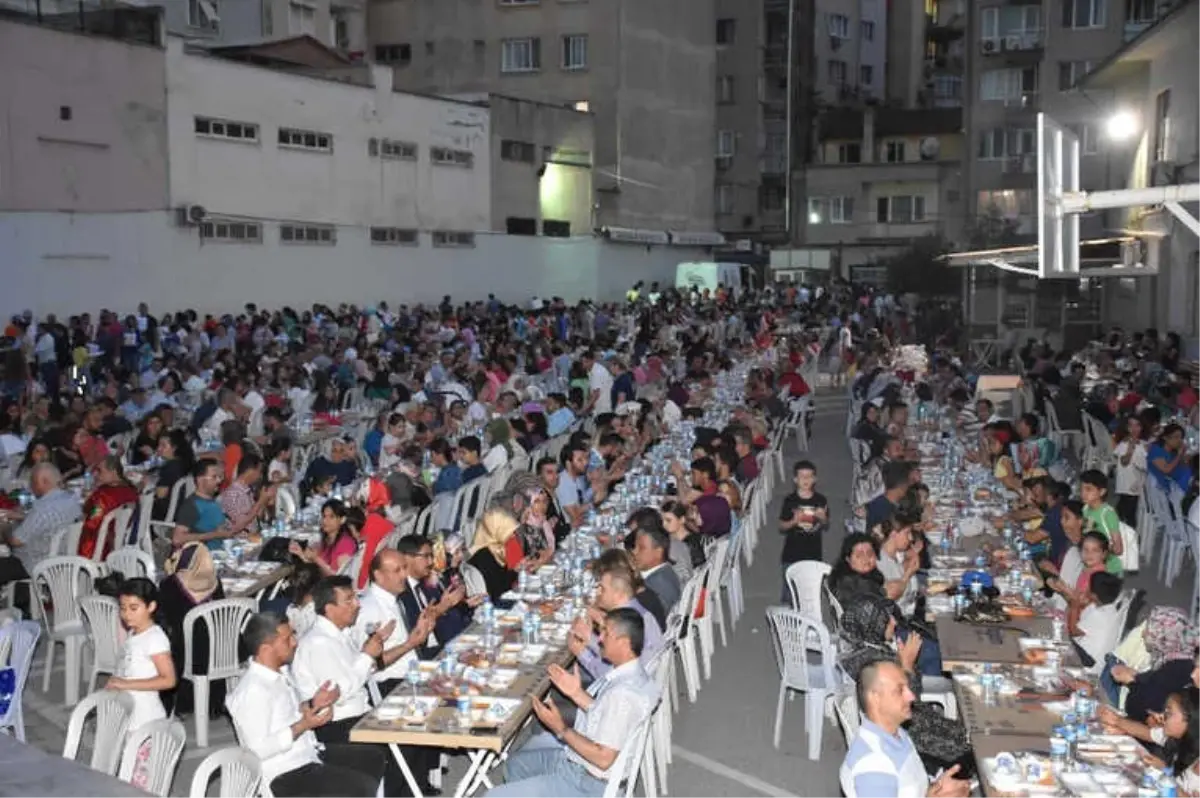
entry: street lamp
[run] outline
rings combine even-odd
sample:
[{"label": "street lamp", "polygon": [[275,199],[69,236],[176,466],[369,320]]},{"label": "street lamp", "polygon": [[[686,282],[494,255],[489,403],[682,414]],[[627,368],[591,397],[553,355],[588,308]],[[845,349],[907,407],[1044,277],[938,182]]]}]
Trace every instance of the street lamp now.
[{"label": "street lamp", "polygon": [[1118,110],[1106,121],[1106,130],[1109,138],[1118,141],[1128,140],[1137,132],[1139,127],[1138,120],[1135,114],[1127,110]]}]

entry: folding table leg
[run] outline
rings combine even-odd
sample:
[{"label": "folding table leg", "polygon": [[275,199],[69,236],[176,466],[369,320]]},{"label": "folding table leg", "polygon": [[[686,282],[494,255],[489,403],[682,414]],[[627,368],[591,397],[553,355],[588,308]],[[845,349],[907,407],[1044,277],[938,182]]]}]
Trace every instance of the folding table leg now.
[{"label": "folding table leg", "polygon": [[414,798],[425,798],[419,787],[408,765],[399,745],[395,743],[389,743],[388,746],[393,756],[397,762],[408,785]]},{"label": "folding table leg", "polygon": [[495,758],[495,754],[488,750],[483,749],[469,752],[468,753],[470,764],[467,771],[459,782],[454,794],[456,798],[463,798],[473,793],[480,783],[486,776],[486,772]]}]

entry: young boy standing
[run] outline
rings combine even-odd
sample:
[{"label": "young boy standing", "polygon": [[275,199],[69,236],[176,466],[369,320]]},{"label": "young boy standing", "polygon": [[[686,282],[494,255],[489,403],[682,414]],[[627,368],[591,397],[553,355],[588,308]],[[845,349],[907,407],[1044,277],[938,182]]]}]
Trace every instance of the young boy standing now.
[{"label": "young boy standing", "polygon": [[781,560],[781,571],[784,575],[781,602],[786,605],[791,605],[790,590],[787,583],[786,572],[789,566],[796,562],[808,560],[823,561],[822,536],[829,526],[828,503],[826,497],[815,491],[817,472],[815,465],[805,459],[796,463],[794,467],[794,483],[797,489],[784,499],[780,516],[780,533],[785,537]]}]

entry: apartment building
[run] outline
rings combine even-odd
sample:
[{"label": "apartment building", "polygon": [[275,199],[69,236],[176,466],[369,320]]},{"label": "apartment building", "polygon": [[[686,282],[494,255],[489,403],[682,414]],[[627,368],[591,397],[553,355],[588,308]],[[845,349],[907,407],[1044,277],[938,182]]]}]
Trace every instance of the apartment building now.
[{"label": "apartment building", "polygon": [[960,188],[965,148],[961,131],[961,112],[956,109],[909,109],[869,108],[862,110],[831,110],[822,115],[818,129],[815,160],[805,168],[807,192],[801,233],[803,244],[811,250],[829,250],[842,273],[866,281],[879,276],[872,271],[872,263],[905,250],[916,239],[935,235],[953,241],[961,236],[964,199]]},{"label": "apartment building", "polygon": [[885,97],[886,59],[888,39],[888,3],[884,0],[853,0],[846,2],[831,0],[816,0],[813,10],[815,20],[812,43],[814,64],[812,89],[824,105],[835,106],[853,102],[879,102]]},{"label": "apartment building", "polygon": [[957,108],[963,105],[963,75],[965,67],[965,52],[966,0],[924,0],[924,3],[892,4],[887,17],[886,96],[888,103],[905,108]]},{"label": "apartment building", "polygon": [[[1105,137],[1099,107],[1104,92],[1081,91],[1078,84],[1089,72],[1169,10],[1171,3],[1160,0],[986,0],[968,6],[969,32],[966,50],[966,78],[969,88],[964,114],[971,145],[967,171],[968,199],[972,215],[998,215],[1010,221],[1019,236],[1036,234],[1036,113],[1041,110],[1079,134],[1082,149],[1081,180],[1083,190],[1103,188],[1109,177],[1110,146]],[[1081,232],[1085,238],[1103,230],[1103,219],[1096,215],[1081,219]]]},{"label": "apartment building", "polygon": [[441,0],[436,3],[414,3],[407,0],[378,0],[368,6],[369,56],[377,63],[393,67],[397,87],[442,94],[490,93],[589,110],[594,116],[595,146],[592,156],[596,196],[596,226],[659,230],[712,231],[716,137],[715,115],[716,59],[714,45],[714,0],[661,0],[651,3],[628,0]]}]

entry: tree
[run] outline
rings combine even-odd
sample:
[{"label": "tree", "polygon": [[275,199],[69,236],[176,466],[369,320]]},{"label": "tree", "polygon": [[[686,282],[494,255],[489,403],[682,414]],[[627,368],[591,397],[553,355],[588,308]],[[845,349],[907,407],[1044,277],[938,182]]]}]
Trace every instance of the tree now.
[{"label": "tree", "polygon": [[881,261],[880,265],[885,266],[889,290],[895,294],[913,293],[923,297],[942,296],[957,296],[961,290],[961,270],[950,267],[941,257],[949,251],[947,243],[938,236],[932,235],[915,240],[909,249]]},{"label": "tree", "polygon": [[968,250],[977,250],[1016,246],[1021,244],[1017,220],[1004,216],[998,207],[991,205],[980,215],[971,220],[966,231]]}]

